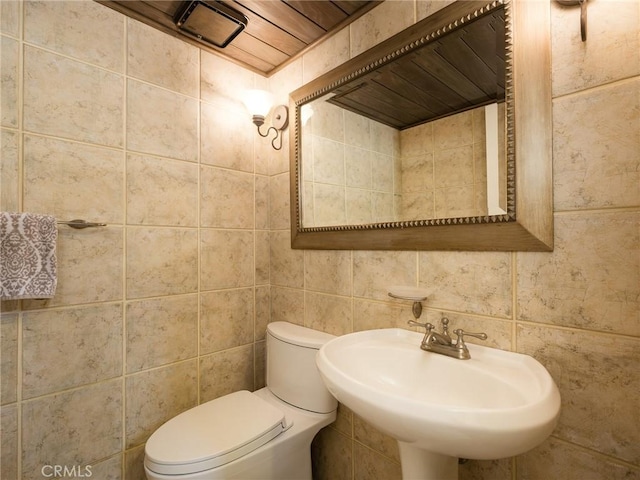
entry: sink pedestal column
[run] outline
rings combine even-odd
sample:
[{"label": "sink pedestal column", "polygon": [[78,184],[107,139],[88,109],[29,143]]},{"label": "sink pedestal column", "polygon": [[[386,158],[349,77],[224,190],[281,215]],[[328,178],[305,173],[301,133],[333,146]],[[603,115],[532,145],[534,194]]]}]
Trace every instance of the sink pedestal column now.
[{"label": "sink pedestal column", "polygon": [[412,444],[399,441],[398,440],[403,480],[458,480],[458,458],[430,452],[416,447]]}]

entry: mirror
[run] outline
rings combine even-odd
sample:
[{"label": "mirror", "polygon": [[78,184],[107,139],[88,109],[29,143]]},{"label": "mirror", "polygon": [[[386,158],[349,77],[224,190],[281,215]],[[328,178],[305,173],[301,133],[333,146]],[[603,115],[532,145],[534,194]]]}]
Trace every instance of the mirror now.
[{"label": "mirror", "polygon": [[504,103],[493,103],[402,130],[369,119],[332,104],[331,97],[319,99],[301,106],[301,136],[303,140],[301,180],[301,221],[303,227],[320,227],[463,217],[474,217],[506,214],[506,163]]},{"label": "mirror", "polygon": [[545,2],[457,1],[395,36],[293,92],[289,100],[294,119],[291,135],[292,248],[345,249],[372,249],[551,250],[553,243],[551,188],[551,109],[549,31],[549,9]]}]

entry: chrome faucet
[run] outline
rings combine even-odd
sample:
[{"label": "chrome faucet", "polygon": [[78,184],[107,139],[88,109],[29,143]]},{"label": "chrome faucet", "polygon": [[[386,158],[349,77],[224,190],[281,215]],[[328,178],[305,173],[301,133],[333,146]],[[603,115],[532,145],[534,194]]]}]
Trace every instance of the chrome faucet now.
[{"label": "chrome faucet", "polygon": [[464,335],[478,338],[482,340],[486,340],[488,336],[484,333],[477,333],[465,332],[461,329],[458,329],[453,332],[457,337],[455,344],[448,332],[449,319],[442,317],[442,333],[434,332],[435,326],[430,323],[420,323],[412,320],[408,321],[408,325],[421,327],[426,329],[420,348],[426,351],[437,353],[463,360],[471,358],[468,348],[464,342]]}]

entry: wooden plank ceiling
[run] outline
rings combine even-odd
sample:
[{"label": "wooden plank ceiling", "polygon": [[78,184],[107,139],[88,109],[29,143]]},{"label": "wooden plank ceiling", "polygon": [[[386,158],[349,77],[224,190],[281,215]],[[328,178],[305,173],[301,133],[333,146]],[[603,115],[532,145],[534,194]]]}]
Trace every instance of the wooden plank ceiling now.
[{"label": "wooden plank ceiling", "polygon": [[327,100],[332,103],[398,129],[409,128],[442,117],[474,108],[504,99],[505,76],[504,10],[500,9],[447,34],[423,47],[334,90],[335,96]]},{"label": "wooden plank ceiling", "polygon": [[139,21],[198,46],[205,50],[216,52],[254,71],[267,75],[275,71],[316,41],[348,24],[380,2],[379,0],[225,0],[218,2],[210,0],[203,2],[211,4],[221,3],[245,15],[248,19],[248,26],[224,49],[203,43],[183,34],[174,23],[174,16],[189,2],[177,0],[142,1],[128,0],[96,0],[96,1]]}]

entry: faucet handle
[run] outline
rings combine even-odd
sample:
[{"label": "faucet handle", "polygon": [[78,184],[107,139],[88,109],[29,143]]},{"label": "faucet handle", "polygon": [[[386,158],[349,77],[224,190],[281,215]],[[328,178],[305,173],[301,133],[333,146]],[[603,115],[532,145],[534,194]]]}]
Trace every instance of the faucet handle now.
[{"label": "faucet handle", "polygon": [[459,349],[465,349],[466,347],[464,340],[464,335],[469,336],[477,338],[482,340],[486,340],[488,338],[486,333],[478,333],[466,332],[461,329],[457,329],[453,332],[457,335],[456,347]]},{"label": "faucet handle", "polygon": [[432,324],[427,322],[425,323],[421,323],[413,320],[409,320],[407,323],[411,326],[425,328],[428,334],[435,326]]}]

